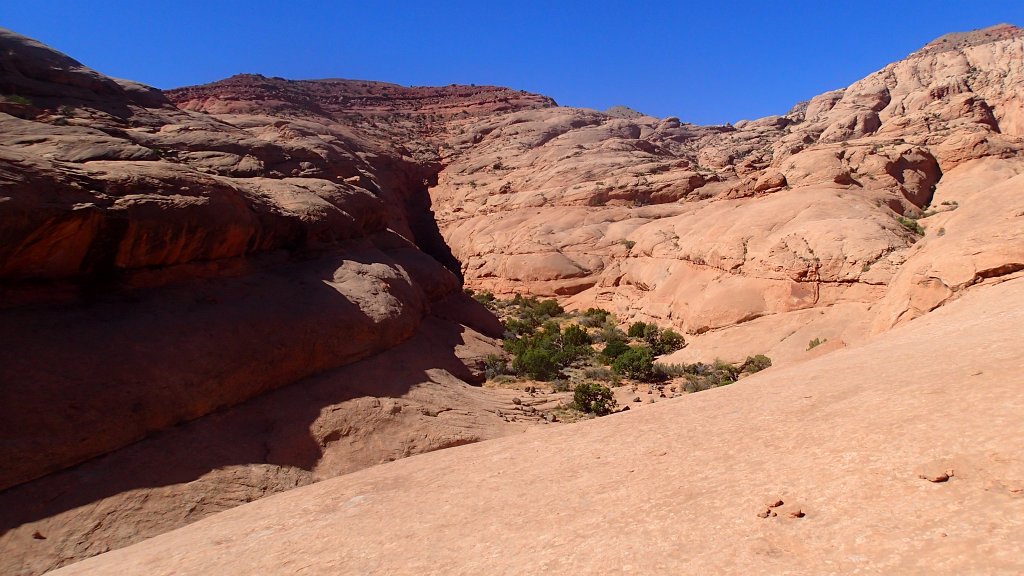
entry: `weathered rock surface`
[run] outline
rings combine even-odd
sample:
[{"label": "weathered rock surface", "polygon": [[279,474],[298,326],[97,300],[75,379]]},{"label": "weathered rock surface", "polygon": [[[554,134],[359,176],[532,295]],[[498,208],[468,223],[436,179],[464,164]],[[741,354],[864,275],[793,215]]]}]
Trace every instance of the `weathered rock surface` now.
[{"label": "weathered rock surface", "polygon": [[274,493],[410,455],[475,442],[525,430],[527,423],[508,423],[495,414],[513,409],[512,391],[498,391],[466,386],[465,380],[473,380],[465,361],[495,351],[491,339],[452,321],[429,319],[413,338],[367,360],[324,372],[213,415],[164,430],[159,434],[70,469],[0,492],[0,506],[4,511],[0,525],[0,552],[5,573],[36,574],[174,529],[207,516]]},{"label": "weathered rock surface", "polygon": [[[29,39],[0,30],[0,95],[0,133],[0,462],[0,571],[31,575],[161,533],[257,498],[401,457],[521,431],[524,426],[496,415],[514,404],[504,393],[470,387],[502,327],[460,292],[462,277],[471,288],[558,296],[571,307],[598,306],[685,330],[690,344],[667,360],[737,360],[767,352],[779,367],[736,388],[686,400],[686,418],[662,408],[632,412],[631,428],[650,429],[642,438],[669,453],[660,438],[736,437],[739,452],[689,454],[670,468],[699,474],[668,484],[654,465],[640,484],[666,486],[638,512],[615,490],[588,490],[586,478],[626,473],[599,466],[579,478],[572,494],[598,494],[600,502],[558,504],[553,490],[539,504],[580,524],[564,538],[524,531],[536,521],[470,528],[469,516],[516,507],[474,508],[471,480],[485,486],[504,470],[470,462],[448,496],[433,490],[443,477],[412,462],[354,475],[343,482],[379,482],[380,495],[415,471],[408,492],[395,491],[394,508],[356,509],[331,560],[366,571],[414,571],[395,563],[433,532],[466,530],[478,537],[421,556],[431,570],[478,572],[461,552],[505,529],[521,542],[537,535],[543,566],[567,572],[630,564],[640,572],[663,571],[683,558],[710,571],[739,571],[748,556],[707,556],[711,543],[665,536],[654,554],[619,562],[575,559],[564,551],[593,521],[579,511],[612,510],[623,527],[624,549],[637,549],[648,529],[726,538],[779,569],[850,572],[858,562],[904,573],[848,537],[857,518],[872,536],[895,530],[845,503],[844,482],[823,475],[818,496],[799,475],[801,452],[784,446],[805,431],[816,462],[854,446],[825,428],[833,418],[862,441],[909,431],[891,408],[878,408],[887,392],[907,402],[900,411],[924,419],[905,449],[836,460],[846,478],[948,446],[958,430],[1001,455],[1020,451],[947,410],[957,405],[932,368],[959,346],[990,346],[947,373],[949,378],[988,360],[1000,379],[977,404],[1012,425],[1021,422],[1004,365],[1020,358],[1000,327],[1013,309],[987,308],[1018,300],[1024,265],[1024,32],[1004,26],[940,39],[849,87],[820,95],[783,115],[705,128],[617,108],[605,112],[559,107],[547,97],[496,87],[413,88],[350,80],[293,81],[249,75],[167,92],[108,78]],[[291,571],[296,541],[245,540],[258,525],[241,510],[217,542],[248,547],[232,570]],[[790,526],[787,538],[749,531],[727,513],[749,496],[753,522],[810,522],[832,502],[837,518],[826,530]],[[417,489],[431,509],[451,511],[400,535],[380,530],[382,513],[399,517]],[[590,454],[616,437],[613,424],[587,424],[578,445],[557,434],[539,441]],[[152,570],[221,571],[191,545]],[[961,526],[968,538],[938,554],[956,572],[958,550],[977,551],[981,515]],[[330,487],[305,491],[324,495],[325,516],[312,519],[297,505],[281,513],[312,531],[332,517]],[[497,459],[511,442],[435,456],[441,471],[469,453]],[[562,479],[578,459],[543,449],[538,460]],[[929,515],[911,499],[907,532],[918,538]],[[830,418],[803,409],[814,385],[836,391],[818,405]],[[901,345],[927,382],[906,379],[907,362],[884,355]],[[361,544],[374,551],[407,545],[397,557],[348,557]],[[775,516],[755,517],[780,490],[794,490]],[[523,464],[511,486],[554,480]],[[862,391],[844,371],[864,375],[857,362],[870,363],[874,380]],[[1008,519],[1015,509],[964,491]],[[686,503],[683,524],[657,498]],[[964,320],[973,328],[952,339],[945,323]],[[831,533],[849,554],[821,553]],[[877,475],[867,474],[864,494],[881,492]],[[858,345],[908,321],[907,327],[862,348]],[[718,492],[704,500],[692,490],[712,483]],[[810,373],[779,370],[803,358]],[[964,457],[970,466],[990,466],[973,452]],[[717,478],[748,471],[726,488]],[[919,216],[920,234],[899,215]],[[508,551],[508,573],[523,569]],[[993,544],[1017,545],[1000,532]]]},{"label": "weathered rock surface", "polygon": [[289,82],[245,76],[223,82],[248,86],[246,108],[265,115],[237,117],[235,123],[176,107],[160,91],[110,79],[29,39],[0,30],[0,93],[18,96],[0,104],[0,364],[4,366],[0,397],[0,572],[34,574],[154,535],[263,495],[408,455],[523,430],[493,415],[509,398],[468,385],[482,378],[478,366],[502,332],[497,320],[465,295],[428,210],[427,184],[439,168],[429,147],[405,149],[395,143],[414,133],[398,121],[391,132],[372,130],[374,102],[391,102],[390,113],[408,99],[441,115],[551,104],[548,99],[497,88],[404,89],[382,85],[383,99],[353,97],[354,107],[369,120],[345,124],[323,108],[342,114],[361,82],[300,85],[300,93],[322,85],[343,104],[286,101],[279,110],[260,97]]},{"label": "weathered rock surface", "polygon": [[[845,89],[826,93],[794,108],[789,114],[717,127],[702,127],[646,117],[561,108],[523,110],[467,125],[450,136],[453,153],[431,194],[442,233],[460,260],[469,286],[496,291],[569,296],[575,307],[604,306],[621,316],[677,325],[690,334],[693,347],[674,358],[696,360],[718,355],[733,361],[761,351],[783,360],[804,357],[789,338],[804,339],[800,328],[819,316],[819,336],[850,342],[913,317],[954,297],[975,278],[1003,277],[1019,269],[1024,247],[1018,183],[1011,183],[1023,152],[1024,40],[1020,29],[1001,26],[936,42]],[[923,239],[905,229],[895,217],[920,215],[930,206]],[[972,209],[958,196],[980,199]],[[943,223],[954,217],[958,235]]]},{"label": "weathered rock surface", "polygon": [[[964,573],[1017,574],[1024,568],[1024,378],[1018,328],[1024,320],[1024,278],[972,291],[954,303],[869,341],[798,365],[759,373],[730,386],[661,402],[652,407],[565,427],[417,456],[301,488],[210,517],[188,527],[60,570],[56,574],[308,574],[367,573],[411,574],[632,573],[735,574]],[[937,484],[922,476],[944,474],[948,480]]]}]

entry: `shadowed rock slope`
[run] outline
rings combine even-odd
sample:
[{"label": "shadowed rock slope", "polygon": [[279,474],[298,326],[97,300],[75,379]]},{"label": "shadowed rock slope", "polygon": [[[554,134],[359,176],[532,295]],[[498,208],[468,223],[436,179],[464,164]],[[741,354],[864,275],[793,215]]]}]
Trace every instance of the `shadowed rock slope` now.
[{"label": "shadowed rock slope", "polygon": [[1019,279],[969,293],[946,307],[867,342],[787,369],[771,369],[730,386],[663,402],[654,407],[515,438],[506,438],[419,456],[368,469],[242,506],[148,541],[65,568],[56,574],[359,574],[524,574],[628,574],[915,574],[956,573],[1019,574],[1024,568],[1024,378],[1018,328],[1024,320],[1024,280]]},{"label": "shadowed rock slope", "polygon": [[[493,414],[512,405],[510,394],[484,392],[466,383],[481,381],[480,363],[502,332],[496,319],[462,293],[460,280],[428,210],[427,184],[438,168],[429,152],[396,144],[409,134],[399,121],[387,135],[342,124],[322,110],[329,104],[300,101],[302,119],[253,95],[249,106],[267,115],[233,123],[176,107],[159,91],[104,76],[30,39],[0,30],[0,295],[0,511],[0,573],[35,574],[148,537],[267,494],[400,457],[524,430]],[[505,89],[429,89],[424,101],[461,110],[550,105],[549,100]],[[311,83],[344,100],[346,83]],[[245,76],[242,83],[257,92],[273,81]],[[403,99],[377,83],[399,110]]]}]

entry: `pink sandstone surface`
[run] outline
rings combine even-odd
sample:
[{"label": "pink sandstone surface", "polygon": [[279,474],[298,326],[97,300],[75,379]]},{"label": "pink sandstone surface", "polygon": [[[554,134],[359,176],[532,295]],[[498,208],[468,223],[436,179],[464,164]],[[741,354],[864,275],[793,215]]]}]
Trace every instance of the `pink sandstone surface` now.
[{"label": "pink sandstone surface", "polygon": [[767,370],[733,385],[663,402],[648,410],[614,415],[578,424],[426,454],[367,469],[242,506],[146,541],[57,571],[59,575],[148,574],[483,574],[621,574],[933,574],[938,573],[1017,574],[1024,570],[1024,388],[1017,328],[1024,322],[1024,278],[971,292],[953,304],[865,342],[788,368]]},{"label": "pink sandstone surface", "polygon": [[[1015,573],[1013,517],[1019,518],[1019,451],[1019,380],[1003,366],[1021,358],[1010,322],[1024,272],[1024,32],[1001,26],[942,38],[848,87],[818,96],[783,115],[707,128],[619,109],[603,112],[562,107],[542,96],[496,87],[413,88],[352,80],[293,81],[250,75],[164,92],[102,75],[30,39],[0,30],[0,93],[28,96],[31,103],[0,100],[0,416],[0,572],[33,575],[184,526],[253,500],[339,475],[345,483],[423,476],[390,507],[360,507],[349,549],[313,565],[417,569],[370,555],[359,565],[359,544],[416,555],[436,570],[469,573],[488,557],[498,573],[536,565],[558,571],[600,571],[599,563],[646,573],[684,560],[711,572],[760,567],[767,572],[849,573],[866,561],[869,571],[906,572],[985,561],[981,571]],[[508,421],[513,392],[478,388],[483,358],[497,349],[501,328],[489,313],[461,294],[460,277],[473,289],[555,296],[569,307],[613,309],[620,321],[651,320],[685,331],[689,345],[663,361],[735,360],[766,352],[779,367],[727,389],[672,401],[663,406],[537,435],[519,433],[552,427],[536,417]],[[301,558],[260,539],[250,544],[263,552],[226,569],[193,541],[158,570],[287,572]],[[439,470],[463,467],[466,482],[513,481],[490,505],[417,463],[377,463],[511,434],[516,438],[434,454]],[[790,493],[808,507],[805,518],[759,517],[760,533],[730,512]],[[879,541],[886,532],[925,539],[924,524],[970,513],[957,539],[931,545]],[[604,518],[627,534],[588,561],[564,553]],[[680,437],[717,442],[665,468],[627,450],[648,444],[671,453]],[[962,467],[942,485],[902,484],[904,466],[943,467]],[[535,565],[507,547],[494,556],[468,557],[493,543],[491,536],[514,539],[546,560]],[[421,518],[427,509],[411,506],[417,489],[433,509],[452,511],[396,533],[381,518]],[[450,556],[424,550],[430,530],[488,536],[452,543]],[[537,467],[488,468],[474,455],[509,449],[510,461],[536,454]],[[606,444],[619,461],[654,465],[647,477],[594,464]],[[895,521],[886,516],[920,491],[942,487],[954,500],[912,500]],[[1006,488],[1010,504],[963,484],[971,478]],[[836,515],[828,525],[802,529],[831,496]],[[316,498],[281,514],[316,528],[335,517],[287,516],[316,505]],[[1000,382],[964,391],[968,369],[994,375]],[[968,405],[998,425],[986,436],[981,423],[949,410]],[[810,409],[800,394],[815,386],[838,390]],[[919,218],[923,237],[899,223],[903,214]],[[891,439],[922,421],[906,448]],[[744,554],[713,554],[719,537]],[[864,554],[853,534],[856,522],[869,534]],[[806,467],[825,460],[836,470],[810,474]],[[832,437],[825,412],[850,439]],[[224,530],[224,543],[237,543],[244,533]],[[564,535],[542,527],[571,521]],[[686,514],[659,505],[684,502]],[[639,436],[613,427],[625,421]]]}]

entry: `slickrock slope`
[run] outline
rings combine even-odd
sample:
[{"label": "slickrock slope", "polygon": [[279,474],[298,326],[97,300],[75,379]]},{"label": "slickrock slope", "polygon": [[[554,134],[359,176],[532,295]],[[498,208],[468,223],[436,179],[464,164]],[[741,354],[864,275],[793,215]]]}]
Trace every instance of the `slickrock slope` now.
[{"label": "slickrock slope", "polygon": [[1024,569],[1024,391],[1018,327],[1024,322],[1024,278],[969,292],[959,300],[868,342],[784,369],[772,369],[730,386],[666,401],[654,407],[515,438],[507,438],[404,459],[244,505],[151,540],[59,570],[57,574],[387,574],[609,574],[1020,574]]},{"label": "slickrock slope", "polygon": [[[733,361],[762,351],[781,361],[801,358],[808,340],[820,336],[841,345],[915,317],[953,298],[978,279],[1012,273],[1024,266],[1024,229],[1020,174],[1024,144],[1024,32],[1006,25],[940,40],[846,88],[818,96],[781,116],[715,127],[562,108],[524,110],[459,127],[449,141],[454,151],[431,194],[442,231],[463,267],[468,285],[501,293],[520,291],[569,296],[577,307],[602,306],[620,314],[684,328],[694,345],[675,358],[704,361],[718,355]],[[922,217],[923,238],[900,225],[896,216]]]},{"label": "slickrock slope", "polygon": [[[674,325],[687,332],[690,345],[669,359],[692,361],[768,353],[779,366],[852,346],[902,324],[928,327],[973,293],[1006,294],[1024,272],[1024,31],[1003,26],[943,38],[849,87],[818,96],[781,116],[706,128],[618,108],[605,112],[559,107],[550,98],[504,88],[464,86],[417,88],[354,80],[295,81],[251,75],[165,92],[104,76],[32,40],[0,30],[0,355],[0,571],[31,575],[164,532],[260,497],[405,456],[523,431],[524,425],[499,418],[511,395],[471,387],[502,329],[491,315],[463,295],[461,287],[559,296],[570,307],[602,306],[620,315]],[[768,406],[789,418],[810,416],[781,380],[766,377],[708,396],[737,402],[689,417],[692,428],[632,415],[633,425],[700,436],[716,414]],[[633,508],[610,488],[594,502],[623,522]],[[684,503],[695,488],[689,480],[669,487]],[[785,425],[768,452],[784,459]],[[699,412],[716,401],[693,398],[680,405]],[[764,550],[799,549],[800,534]],[[829,408],[853,428],[849,403]],[[897,218],[919,215],[924,237]],[[541,450],[555,471],[575,466]],[[934,357],[946,358],[954,348],[935,339]],[[742,465],[739,451],[715,460]],[[811,353],[805,349],[813,338],[829,340]],[[731,520],[706,519],[728,533]],[[758,381],[779,397],[757,395]],[[846,445],[823,443],[819,455]],[[572,455],[600,449],[579,444]]]},{"label": "slickrock slope", "polygon": [[[342,124],[309,99],[275,108],[258,95],[278,81],[242,76],[251,109],[278,116],[245,117],[236,124],[176,107],[159,91],[104,76],[32,40],[0,30],[0,251],[0,511],[0,573],[34,574],[169,530],[223,509],[305,483],[416,453],[522,431],[493,413],[511,407],[509,394],[482,391],[467,384],[482,379],[478,366],[502,332],[497,320],[463,293],[429,213],[426,184],[438,168],[421,150],[395,144],[411,133],[396,119],[389,133]],[[550,105],[550,100],[509,90],[466,87],[403,92],[439,114]],[[401,108],[399,89],[375,84],[393,108]],[[330,87],[329,96],[346,100],[348,83],[305,84]],[[355,98],[363,113],[372,117],[373,98]]]}]

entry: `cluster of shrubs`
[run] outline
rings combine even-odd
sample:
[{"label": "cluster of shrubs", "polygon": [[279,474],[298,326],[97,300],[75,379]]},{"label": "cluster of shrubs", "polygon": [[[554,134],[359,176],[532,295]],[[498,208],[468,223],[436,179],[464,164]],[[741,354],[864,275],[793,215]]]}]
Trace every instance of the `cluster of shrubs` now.
[{"label": "cluster of shrubs", "polygon": [[685,377],[684,390],[693,392],[736,382],[741,373],[753,373],[769,367],[772,361],[764,355],[749,357],[739,366],[717,360],[711,364],[654,364],[657,357],[680,349],[686,345],[683,336],[672,329],[663,329],[652,323],[633,322],[625,333],[617,327],[615,318],[609,311],[597,308],[569,314],[554,300],[517,295],[512,300],[500,300],[488,292],[478,292],[471,295],[497,314],[506,328],[504,349],[511,357],[511,362],[494,354],[485,360],[486,375],[491,379],[510,375],[551,382],[559,389],[569,389],[565,371],[575,366],[587,381],[574,387],[574,407],[580,411],[600,415],[612,412],[615,405],[610,389],[597,381],[616,384],[623,378],[644,382],[657,383],[673,378]]},{"label": "cluster of shrubs", "polygon": [[[543,381],[550,381],[560,377],[566,368],[577,366],[594,370],[596,363],[610,368],[601,370],[612,378],[625,377],[642,381],[655,381],[658,377],[654,364],[655,357],[680,349],[685,345],[684,336],[671,329],[662,329],[652,323],[637,322],[630,326],[628,334],[617,328],[614,317],[609,311],[598,308],[591,308],[573,315],[576,322],[562,326],[559,322],[570,318],[555,300],[516,295],[512,300],[501,301],[488,292],[473,293],[474,298],[501,316],[506,330],[504,348],[513,358],[511,365],[506,365],[498,358],[487,359],[488,377],[503,374],[513,374]],[[599,353],[594,350],[594,343],[604,343]]]},{"label": "cluster of shrubs", "polygon": [[669,328],[662,330],[656,324],[640,322],[631,323],[626,335],[632,338],[642,338],[647,344],[655,355],[661,355],[670,353],[680,349],[685,346],[685,341],[682,335]]},{"label": "cluster of shrubs", "polygon": [[682,389],[687,392],[696,392],[734,383],[742,373],[752,374],[770,367],[772,363],[770,358],[762,354],[754,356],[748,356],[745,361],[738,366],[718,359],[709,364],[700,362],[689,364],[660,364],[655,366],[656,373],[662,379],[683,377],[686,381]]},{"label": "cluster of shrubs", "polygon": [[[683,336],[671,329],[662,329],[653,323],[634,322],[625,334],[613,326],[605,328],[600,334],[604,347],[598,356],[602,362],[611,366],[613,373],[636,380],[649,382],[658,380],[659,376],[654,363],[655,357],[681,349],[686,344]],[[639,343],[631,345],[629,339],[639,340]]]},{"label": "cluster of shrubs", "polygon": [[577,325],[570,325],[563,329],[555,321],[546,321],[539,331],[517,335],[505,340],[504,349],[515,356],[511,368],[514,373],[543,381],[551,380],[559,375],[561,370],[593,355],[592,340],[586,330]]},{"label": "cluster of shrubs", "polygon": [[613,412],[617,404],[613,396],[611,389],[606,386],[596,383],[588,382],[577,385],[574,390],[574,396],[573,407],[578,410],[585,413],[591,413],[597,416],[603,416]]}]

